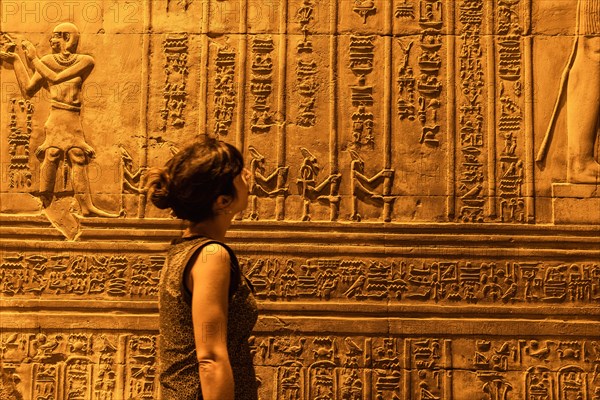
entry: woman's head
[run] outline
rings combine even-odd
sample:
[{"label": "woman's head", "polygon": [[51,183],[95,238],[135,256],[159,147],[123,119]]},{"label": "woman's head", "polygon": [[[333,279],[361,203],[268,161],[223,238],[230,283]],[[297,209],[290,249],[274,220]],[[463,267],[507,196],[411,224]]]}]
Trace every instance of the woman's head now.
[{"label": "woman's head", "polygon": [[239,182],[236,189],[236,182],[241,179],[240,174],[244,171],[242,155],[234,146],[210,137],[204,136],[197,141],[180,151],[167,162],[164,168],[149,172],[149,196],[153,204],[160,209],[172,209],[174,215],[178,218],[194,222],[199,222],[211,219],[221,212],[231,211],[237,212],[242,210],[228,210],[241,196],[244,204],[239,208],[244,209],[247,199],[247,193],[238,193],[241,187]]}]

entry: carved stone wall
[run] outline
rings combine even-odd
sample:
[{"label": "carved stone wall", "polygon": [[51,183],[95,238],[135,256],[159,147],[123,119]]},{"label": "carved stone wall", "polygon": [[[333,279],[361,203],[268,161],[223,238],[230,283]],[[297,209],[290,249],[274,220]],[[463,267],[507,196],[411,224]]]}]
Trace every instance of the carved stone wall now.
[{"label": "carved stone wall", "polygon": [[[229,237],[260,300],[261,315],[252,339],[262,399],[301,400],[514,400],[600,400],[600,208],[598,150],[599,73],[598,0],[293,0],[287,1],[217,0],[0,0],[0,399],[53,400],[159,399],[157,368],[157,286],[169,241],[180,233],[182,224],[147,204],[143,189],[147,168],[160,165],[199,134],[214,135],[241,148],[252,173],[250,206],[236,221]],[[54,52],[53,46],[67,46],[65,21],[75,24],[81,35],[70,56]],[[30,61],[33,46],[40,60]]]}]

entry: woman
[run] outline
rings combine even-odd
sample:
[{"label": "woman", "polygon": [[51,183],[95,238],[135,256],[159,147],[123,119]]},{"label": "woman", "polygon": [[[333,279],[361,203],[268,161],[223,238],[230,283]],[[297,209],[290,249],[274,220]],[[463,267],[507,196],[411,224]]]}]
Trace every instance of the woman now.
[{"label": "woman", "polygon": [[247,340],[257,319],[257,310],[250,283],[241,272],[235,254],[223,241],[234,216],[246,208],[248,200],[248,171],[244,168],[242,155],[235,147],[212,138],[205,137],[175,155],[163,169],[151,172],[149,198],[158,208],[171,210],[176,217],[188,221],[189,225],[181,238],[173,242],[168,254],[168,260],[161,276],[159,305],[160,311],[160,381],[163,400],[254,400],[258,398],[256,382],[249,345]]}]

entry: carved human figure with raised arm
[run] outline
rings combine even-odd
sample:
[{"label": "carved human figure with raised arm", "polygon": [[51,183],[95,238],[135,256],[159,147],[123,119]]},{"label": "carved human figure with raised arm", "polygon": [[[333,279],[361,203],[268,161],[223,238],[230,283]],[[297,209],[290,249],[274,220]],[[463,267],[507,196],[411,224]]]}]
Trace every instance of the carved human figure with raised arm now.
[{"label": "carved human figure with raised arm", "polygon": [[[27,40],[23,40],[21,45],[29,63],[34,69],[32,76],[16,52],[0,52],[0,58],[4,61],[12,64],[16,77],[23,95],[28,98],[34,96],[40,89],[44,88],[49,91],[51,110],[44,126],[45,140],[36,150],[36,155],[41,159],[39,195],[45,208],[49,207],[55,197],[55,190],[67,190],[67,178],[70,178],[74,195],[78,202],[83,216],[116,217],[120,215],[104,211],[95,206],[92,201],[87,169],[90,159],[95,156],[94,149],[86,142],[80,118],[80,113],[82,106],[81,98],[83,84],[94,68],[94,59],[88,55],[76,53],[80,36],[79,30],[72,23],[61,23],[54,28],[50,41],[52,53],[39,57],[35,46]],[[69,171],[59,183],[63,185],[57,188],[57,173],[61,164],[65,171]]]}]

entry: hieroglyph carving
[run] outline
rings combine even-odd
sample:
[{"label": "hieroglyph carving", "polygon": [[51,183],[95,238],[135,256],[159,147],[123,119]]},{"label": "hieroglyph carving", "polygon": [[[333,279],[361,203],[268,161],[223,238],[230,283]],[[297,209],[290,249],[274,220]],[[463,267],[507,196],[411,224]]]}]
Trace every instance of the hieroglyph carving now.
[{"label": "hieroglyph carving", "polygon": [[[418,57],[419,75],[416,79],[414,66],[410,65],[410,53],[415,41],[397,38],[402,54],[397,76],[398,94],[397,107],[398,115],[401,121],[407,119],[411,121],[418,119],[422,127],[419,139],[419,143],[434,146],[439,145],[438,135],[440,131],[439,110],[441,106],[440,96],[442,91],[442,84],[439,77],[442,66],[442,60],[440,53],[443,43],[442,37],[443,19],[443,4],[441,0],[421,0],[419,8],[419,23],[422,29],[420,36],[419,45],[421,51]],[[397,8],[396,17],[406,19],[414,19],[414,10],[411,4],[405,3]],[[418,105],[416,95],[418,91]]]},{"label": "hieroglyph carving", "polygon": [[[390,221],[392,209],[396,196],[391,195],[393,183],[394,171],[391,167],[391,157],[384,157],[384,166],[382,170],[370,177],[365,174],[365,163],[359,152],[365,148],[375,149],[374,124],[374,115],[370,108],[374,105],[373,86],[367,84],[367,76],[373,72],[375,52],[375,35],[350,35],[349,52],[349,68],[358,79],[357,85],[350,86],[352,107],[357,107],[351,117],[352,137],[347,145],[347,149],[351,157],[350,174],[350,179],[352,187],[352,200],[351,219],[359,222],[362,218],[358,211],[358,200],[371,203],[383,208],[382,217],[383,221]],[[390,140],[384,140],[384,154],[391,154]],[[381,193],[377,193],[376,189],[381,186]]]},{"label": "hieroglyph carving", "polygon": [[[522,381],[514,379],[514,370],[520,371],[524,375],[525,389],[523,399],[528,400],[596,399],[600,393],[600,343],[594,340],[572,340],[538,339],[527,339],[493,340],[480,339],[475,342],[475,351],[473,359],[473,365],[482,384],[482,390],[493,400],[507,400],[512,398],[511,392],[520,387]],[[557,365],[558,362],[559,368],[549,368],[548,365]]]},{"label": "hieroglyph carving", "polygon": [[274,49],[274,43],[271,36],[259,36],[252,39],[252,57],[251,68],[250,91],[254,98],[254,102],[251,106],[253,110],[251,118],[251,131],[254,133],[268,133],[275,122],[275,117],[270,104],[269,99],[273,91],[273,66],[272,53]]},{"label": "hieroglyph carving", "polygon": [[121,144],[119,147],[121,158],[120,172],[121,184],[121,209],[125,208],[125,194],[146,194],[145,187],[144,173],[147,168],[145,167],[139,167],[136,169],[133,168],[134,163],[133,159],[129,152]]},{"label": "hieroglyph carving", "polygon": [[158,372],[157,367],[157,336],[143,335],[145,336],[135,336],[128,338],[128,347],[126,363],[127,367],[127,377],[126,381],[130,384],[125,388],[128,398],[135,398],[148,399],[156,397]]},{"label": "hieroglyph carving", "polygon": [[287,181],[287,174],[290,167],[278,167],[271,173],[266,176],[265,171],[266,158],[253,146],[249,146],[249,152],[252,157],[250,164],[250,179],[248,184],[249,188],[249,199],[250,211],[249,218],[252,220],[259,220],[258,205],[258,199],[262,197],[264,198],[269,197],[286,196],[289,192],[288,186],[281,186],[281,184],[285,185]]},{"label": "hieroglyph carving", "polygon": [[375,4],[375,1],[371,0],[354,0],[354,5],[352,9],[355,13],[359,15],[363,20],[363,24],[366,24],[367,19],[370,15],[374,15],[377,11],[377,8]]},{"label": "hieroglyph carving", "polygon": [[[34,69],[33,74],[28,70],[13,46],[3,46],[0,57],[4,61],[11,64],[23,95],[27,98],[34,96],[40,89],[45,88],[49,94],[51,109],[44,126],[45,140],[34,152],[41,159],[39,196],[50,220],[56,222],[70,212],[70,206],[57,205],[56,201],[58,197],[73,196],[77,199],[82,216],[117,217],[123,213],[113,214],[100,209],[93,204],[87,170],[87,166],[95,154],[94,150],[86,141],[81,123],[80,114],[82,107],[82,91],[84,83],[94,68],[93,56],[76,53],[80,37],[79,29],[71,23],[60,23],[54,29],[50,38],[51,54],[39,57],[35,46],[27,40],[23,40],[21,46],[29,63]],[[28,106],[26,113],[32,110]],[[20,145],[19,150],[25,150]]]},{"label": "hieroglyph carving", "polygon": [[370,108],[374,105],[373,90],[373,86],[366,83],[366,76],[373,72],[374,53],[375,47],[374,43],[375,39],[375,35],[351,35],[349,49],[349,67],[358,79],[357,84],[350,87],[352,106],[357,108],[351,117],[352,121],[352,137],[349,144],[349,148],[359,148],[362,146],[367,145],[372,148],[374,144],[374,117]]},{"label": "hieroglyph carving", "polygon": [[398,38],[397,41],[402,52],[401,62],[398,70],[397,79],[398,92],[397,109],[400,120],[408,119],[410,121],[416,120],[416,103],[415,99],[416,87],[416,81],[414,73],[414,69],[410,64],[410,52],[414,43],[413,41],[407,41]]},{"label": "hieroglyph carving", "polygon": [[525,200],[523,194],[523,186],[525,179],[525,169],[523,160],[517,155],[517,149],[524,146],[523,128],[522,67],[523,58],[521,38],[522,28],[521,18],[519,14],[520,2],[509,2],[502,0],[498,0],[497,7],[497,47],[499,86],[500,109],[497,130],[502,148],[499,159],[498,182],[500,221],[505,222],[526,222],[525,213]]},{"label": "hieroglyph carving", "polygon": [[483,383],[482,388],[484,393],[487,394],[490,400],[509,400],[509,394],[513,389],[513,385],[508,380],[505,375],[508,371],[510,358],[515,356],[515,349],[510,342],[505,342],[495,348],[489,340],[478,340],[476,343],[476,350],[474,360],[474,366],[477,370],[477,376]]},{"label": "hieroglyph carving", "polygon": [[173,33],[167,35],[163,43],[163,50],[165,58],[164,70],[165,76],[165,83],[163,94],[164,104],[160,111],[162,118],[162,129],[165,130],[170,126],[180,128],[185,125],[185,109],[187,105],[188,94],[186,89],[189,72],[188,65],[188,55],[189,39],[187,33]]},{"label": "hieroglyph carving", "polygon": [[415,262],[408,260],[385,262],[373,260],[311,259],[305,261],[290,259],[253,259],[241,258],[241,263],[256,289],[256,296],[260,299],[300,300],[305,299],[335,300],[340,299],[357,301],[372,300],[390,300],[406,302],[464,303],[503,304],[532,303],[563,303],[594,304],[600,300],[600,267],[598,263],[563,264],[535,262],[507,262],[503,264],[492,262],[450,261]]},{"label": "hieroglyph carving", "polygon": [[11,99],[9,110],[10,116],[9,125],[10,133],[8,137],[9,151],[10,160],[9,167],[9,187],[18,190],[26,190],[32,187],[32,171],[29,157],[30,153],[30,144],[32,129],[32,117],[34,108],[29,100],[19,99]]},{"label": "hieroglyph carving", "polygon": [[440,50],[442,46],[442,30],[444,23],[443,4],[441,0],[420,0],[420,9],[419,24],[422,29],[420,40],[421,53],[418,57],[418,64],[420,73],[417,83],[417,90],[419,94],[417,116],[422,126],[422,130],[419,142],[434,146],[439,144],[438,134],[440,134],[439,111],[441,105],[440,96],[442,89],[442,84],[439,77],[442,66],[442,59],[440,55]]},{"label": "hieroglyph carving", "polygon": [[92,296],[105,297],[156,298],[160,272],[165,260],[165,256],[85,255],[57,254],[53,255],[12,253],[4,253],[0,259],[0,293],[5,296],[36,298],[40,296],[68,296],[87,297]]},{"label": "hieroglyph carving", "polygon": [[329,337],[317,337],[313,339],[312,361],[308,366],[307,375],[308,373],[308,389],[307,394],[308,398],[320,398],[324,399],[329,398],[333,398],[336,390],[339,385],[338,377],[335,373],[335,369],[337,365],[335,357],[334,338]]},{"label": "hieroglyph carving", "polygon": [[451,386],[450,370],[452,362],[451,345],[451,341],[429,338],[422,339],[406,339],[405,344],[406,348],[405,353],[405,359],[409,364],[409,369],[414,369],[406,386],[410,388],[413,393],[418,393],[421,399],[447,399],[452,397],[447,395]]},{"label": "hieroglyph carving", "polygon": [[297,49],[298,59],[296,69],[296,83],[297,93],[301,98],[299,102],[299,112],[296,121],[299,126],[306,127],[313,127],[316,123],[316,95],[319,88],[319,84],[316,78],[317,72],[317,63],[313,56],[313,44],[310,38],[309,25],[314,18],[314,0],[304,0],[303,5],[298,10],[297,17],[303,36],[302,40],[298,42]]},{"label": "hieroglyph carving", "polygon": [[[371,393],[378,399],[428,399],[453,400],[459,387],[451,373],[455,358],[454,339],[439,337],[423,337],[405,338],[374,335],[366,336],[319,336],[296,334],[277,335],[258,333],[249,340],[254,361],[262,373],[276,377],[269,386],[261,387],[261,393],[272,399],[307,400],[326,399],[361,400]],[[24,398],[39,399],[60,398],[79,399],[114,400],[134,398],[157,399],[157,337],[153,334],[124,334],[108,332],[56,331],[17,332],[4,330],[0,336],[0,360],[3,367],[1,371],[0,398],[15,400]],[[462,374],[469,374],[469,391],[485,399],[510,400],[519,392],[524,400],[543,400],[596,399],[600,391],[600,342],[594,339],[574,338],[567,340],[556,338],[518,338],[506,339],[458,338],[461,343],[466,340],[472,351],[462,352],[458,360],[472,360],[472,370],[463,370]]]},{"label": "hieroglyph carving", "polygon": [[[358,207],[359,200],[365,202],[373,204],[383,208],[382,219],[386,222],[391,221],[391,209],[394,202],[397,197],[390,194],[393,183],[394,175],[394,170],[389,168],[384,168],[373,176],[369,177],[365,176],[365,162],[356,151],[350,149],[349,153],[352,158],[350,172],[350,176],[352,187],[352,198],[351,219],[357,222],[362,220],[362,216],[359,212]],[[375,190],[381,186],[381,193],[377,193]]]},{"label": "hieroglyph carving", "polygon": [[[331,174],[321,182],[317,184],[317,178],[321,168],[316,157],[306,148],[300,148],[301,152],[304,158],[299,172],[297,181],[299,193],[301,194],[303,201],[303,206],[302,221],[311,221],[310,208],[310,204],[318,201],[326,203],[337,208],[337,205],[340,201],[340,197],[337,192],[341,178],[341,174]],[[332,215],[336,215],[334,212]]]},{"label": "hieroglyph carving", "polygon": [[413,20],[416,18],[415,9],[415,5],[413,1],[407,0],[403,0],[403,2],[397,5],[395,9],[394,15],[396,18],[409,20]]},{"label": "hieroglyph carving", "polygon": [[458,98],[459,114],[459,147],[462,162],[458,164],[459,183],[458,192],[459,220],[463,222],[484,222],[484,184],[486,178],[483,160],[483,154],[486,149],[486,144],[484,140],[484,118],[482,100],[484,77],[482,62],[482,47],[481,43],[484,0],[461,0],[459,4],[460,38],[459,67],[461,94]]},{"label": "hieroglyph carving", "polygon": [[153,335],[116,334],[108,333],[93,334],[86,332],[41,332],[36,333],[4,332],[0,336],[0,362],[3,366],[0,390],[0,398],[9,400],[34,399],[78,399],[115,400],[128,398],[151,399],[157,398],[156,347],[158,338]]},{"label": "hieroglyph carving", "polygon": [[219,47],[215,62],[215,80],[214,93],[215,97],[214,102],[215,106],[214,115],[214,130],[213,132],[215,136],[227,136],[233,120],[234,111],[236,104],[235,75],[235,63],[236,54],[233,48],[229,46]]},{"label": "hieroglyph carving", "polygon": [[22,390],[20,384],[22,380],[20,376],[15,372],[16,368],[12,365],[6,365],[2,362],[3,358],[0,353],[0,399],[13,400],[23,400]]},{"label": "hieroglyph carving", "polygon": [[255,336],[250,339],[254,355],[255,365],[277,365],[276,378],[273,388],[264,393],[278,399],[300,400],[327,399],[362,400],[369,393],[374,393],[378,399],[408,398],[400,396],[404,393],[402,385],[402,341],[396,338],[364,337],[343,337],[321,336],[311,337],[303,336],[269,337]]}]

